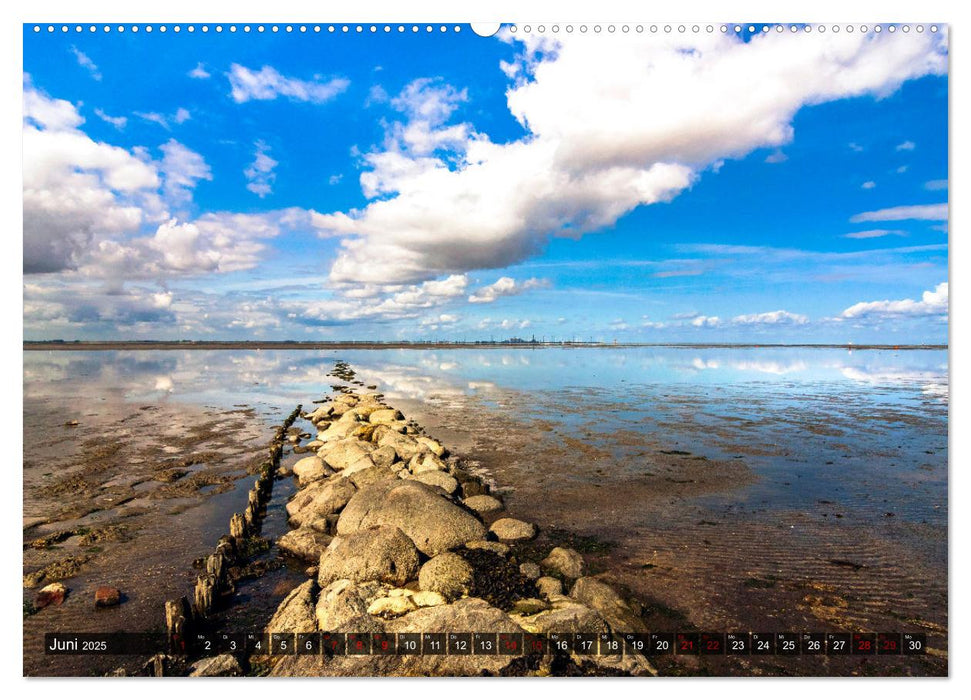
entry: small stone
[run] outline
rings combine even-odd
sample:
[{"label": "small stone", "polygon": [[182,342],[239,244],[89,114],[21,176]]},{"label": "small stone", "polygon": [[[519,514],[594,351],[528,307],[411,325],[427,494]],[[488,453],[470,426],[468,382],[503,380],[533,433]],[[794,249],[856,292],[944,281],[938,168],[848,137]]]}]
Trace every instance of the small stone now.
[{"label": "small stone", "polygon": [[419,436],[415,438],[421,444],[428,448],[435,455],[440,458],[444,456],[446,451],[442,444],[431,438],[424,436]]},{"label": "small stone", "polygon": [[506,557],[509,553],[510,549],[508,545],[499,542],[495,542],[484,540],[480,540],[476,541],[472,541],[465,544],[466,549],[477,549],[490,551],[500,556]]},{"label": "small stone", "polygon": [[38,609],[42,609],[50,605],[60,605],[64,600],[68,592],[68,588],[62,583],[56,582],[43,587],[38,593],[35,599],[34,606]]},{"label": "small stone", "polygon": [[461,484],[461,489],[463,498],[467,498],[480,495],[488,495],[488,490],[487,486],[477,479],[472,479]]},{"label": "small stone", "polygon": [[420,591],[413,594],[411,597],[412,602],[419,607],[430,607],[447,604],[447,600],[441,593],[434,591]]},{"label": "small stone", "polygon": [[468,593],[473,580],[474,573],[472,567],[463,557],[451,552],[447,552],[432,558],[420,568],[418,580],[422,590],[439,592],[447,599],[454,600]]},{"label": "small stone", "polygon": [[465,505],[480,515],[486,515],[502,511],[504,507],[501,501],[492,496],[486,495],[479,495],[466,498],[463,502]]},{"label": "small stone", "polygon": [[388,619],[401,616],[418,608],[409,597],[404,596],[390,597],[377,598],[368,606],[367,611],[371,615]]},{"label": "small stone", "polygon": [[334,472],[328,467],[324,463],[318,456],[314,455],[300,459],[292,466],[291,472],[298,477],[298,484],[302,487],[331,475]]},{"label": "small stone", "polygon": [[531,562],[525,562],[520,565],[520,572],[526,579],[535,581],[537,579],[541,576],[541,570],[538,564]]},{"label": "small stone", "polygon": [[446,465],[440,458],[429,452],[423,452],[413,456],[409,461],[408,467],[412,474],[419,475],[423,473],[434,472],[444,472],[446,469]]},{"label": "small stone", "polygon": [[490,531],[499,539],[505,541],[516,541],[529,540],[536,536],[537,531],[534,524],[511,518],[502,518],[491,524]]},{"label": "small stone", "polygon": [[105,586],[100,586],[95,592],[95,606],[100,608],[107,607],[111,607],[120,604],[121,600],[121,592],[116,588]]},{"label": "small stone", "polygon": [[511,612],[522,615],[532,615],[546,610],[550,607],[544,601],[534,598],[528,598],[516,601],[513,605]]},{"label": "small stone", "polygon": [[536,580],[536,587],[540,594],[549,599],[552,596],[557,595],[561,595],[563,590],[562,582],[554,578],[545,576]]},{"label": "small stone", "polygon": [[572,549],[560,547],[555,547],[550,553],[548,557],[541,562],[541,566],[565,577],[571,579],[575,579],[579,578],[583,575],[584,565],[583,560],[581,555]]},{"label": "small stone", "polygon": [[442,471],[435,470],[420,473],[414,476],[413,479],[420,482],[443,489],[448,494],[452,494],[458,489],[458,483],[453,477]]}]

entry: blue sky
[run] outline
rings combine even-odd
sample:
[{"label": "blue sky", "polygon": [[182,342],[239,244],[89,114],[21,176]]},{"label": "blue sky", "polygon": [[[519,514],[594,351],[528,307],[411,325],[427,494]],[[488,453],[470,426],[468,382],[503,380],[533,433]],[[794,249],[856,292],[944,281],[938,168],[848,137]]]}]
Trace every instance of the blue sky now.
[{"label": "blue sky", "polygon": [[947,342],[947,55],[944,35],[779,33],[772,29],[747,41],[719,33],[654,36],[475,35],[469,30],[341,33],[145,32],[33,32],[24,29],[24,333],[26,338],[498,339],[512,336],[655,342]]}]

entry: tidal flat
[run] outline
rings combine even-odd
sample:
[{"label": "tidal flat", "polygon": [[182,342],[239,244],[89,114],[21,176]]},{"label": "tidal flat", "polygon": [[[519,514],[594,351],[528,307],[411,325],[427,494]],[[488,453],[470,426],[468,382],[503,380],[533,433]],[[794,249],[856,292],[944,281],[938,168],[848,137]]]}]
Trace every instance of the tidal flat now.
[{"label": "tidal flat", "polygon": [[[164,599],[191,591],[194,559],[204,555],[246,503],[246,490],[274,426],[293,406],[332,393],[334,361],[348,361],[362,386],[372,387],[456,454],[502,497],[509,515],[538,525],[537,549],[565,544],[582,553],[593,573],[638,601],[647,629],[670,631],[914,631],[928,634],[928,656],[889,659],[672,657],[655,661],[661,674],[943,675],[947,669],[947,352],[939,349],[649,348],[210,350],[29,351],[24,353],[24,494],[25,674],[106,674],[118,659],[60,659],[53,667],[39,653],[43,633],[50,630],[160,629]],[[272,547],[264,557],[284,564],[240,590],[224,624],[261,627],[304,572]],[[26,615],[37,586],[59,579],[71,590],[63,603]],[[286,484],[277,490],[263,532],[272,540],[286,532]],[[126,595],[119,606],[95,611],[92,594],[99,585],[114,585]]]}]

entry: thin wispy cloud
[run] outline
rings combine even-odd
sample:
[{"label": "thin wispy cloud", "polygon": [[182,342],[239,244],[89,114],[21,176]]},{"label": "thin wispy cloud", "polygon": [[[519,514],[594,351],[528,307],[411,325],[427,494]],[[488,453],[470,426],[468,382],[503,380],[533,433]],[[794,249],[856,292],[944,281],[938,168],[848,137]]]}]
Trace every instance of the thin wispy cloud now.
[{"label": "thin wispy cloud", "polygon": [[103,77],[98,68],[98,67],[90,57],[75,46],[71,46],[70,50],[76,58],[78,65],[86,69],[94,80],[101,81]]},{"label": "thin wispy cloud", "polygon": [[906,205],[859,213],[851,217],[849,221],[853,223],[870,222],[914,220],[946,220],[948,216],[948,207],[946,203],[926,205]]},{"label": "thin wispy cloud", "polygon": [[114,117],[107,114],[100,108],[96,108],[95,111],[96,116],[118,129],[124,129],[128,121],[127,117],[122,116]]},{"label": "thin wispy cloud", "polygon": [[529,279],[519,282],[509,277],[501,277],[495,283],[479,288],[468,297],[468,302],[478,304],[495,302],[499,297],[518,295],[532,289],[537,289],[549,286],[548,281],[536,278]]},{"label": "thin wispy cloud", "polygon": [[857,231],[844,234],[842,237],[852,239],[868,239],[879,238],[889,236],[906,236],[907,232],[900,230],[878,229],[870,229],[872,230]]},{"label": "thin wispy cloud", "polygon": [[188,76],[192,78],[202,80],[210,78],[211,74],[205,69],[205,64],[200,62],[193,69],[188,72]]},{"label": "thin wispy cloud", "polygon": [[179,107],[174,113],[168,115],[157,112],[142,112],[136,111],[134,115],[145,121],[156,124],[167,130],[171,130],[173,124],[182,124],[191,118],[191,114],[187,109]]},{"label": "thin wispy cloud", "polygon": [[272,186],[276,176],[274,170],[278,164],[278,161],[269,156],[270,147],[263,140],[258,140],[254,145],[255,149],[253,162],[244,171],[244,176],[248,179],[247,189],[262,198],[272,193]]},{"label": "thin wispy cloud", "polygon": [[346,78],[336,77],[324,80],[317,77],[311,80],[306,80],[284,76],[271,66],[264,65],[260,70],[252,70],[234,62],[229,69],[228,77],[230,82],[232,99],[238,103],[243,103],[255,100],[273,100],[279,97],[285,97],[293,101],[320,104],[327,102],[346,90],[350,83]]}]

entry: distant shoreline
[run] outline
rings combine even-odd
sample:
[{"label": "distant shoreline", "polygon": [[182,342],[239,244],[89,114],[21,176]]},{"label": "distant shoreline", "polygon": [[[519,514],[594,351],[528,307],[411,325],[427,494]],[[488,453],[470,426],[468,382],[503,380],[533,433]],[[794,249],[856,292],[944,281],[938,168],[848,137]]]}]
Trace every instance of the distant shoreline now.
[{"label": "distant shoreline", "polygon": [[710,349],[727,348],[798,348],[864,350],[948,350],[948,344],[859,344],[707,343],[613,343],[591,342],[504,342],[500,341],[480,342],[453,342],[437,341],[431,342],[373,341],[113,341],[23,341],[23,351],[99,351],[122,350],[371,350],[398,349],[466,349],[613,348],[638,348],[642,347]]}]

